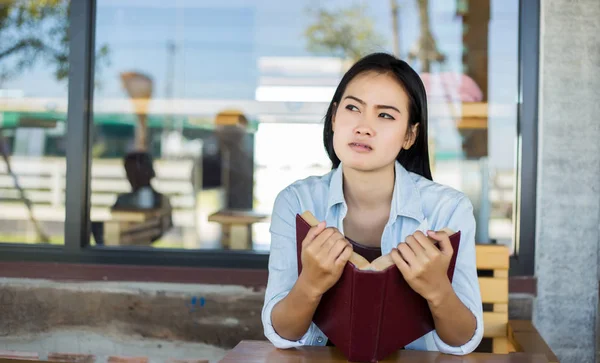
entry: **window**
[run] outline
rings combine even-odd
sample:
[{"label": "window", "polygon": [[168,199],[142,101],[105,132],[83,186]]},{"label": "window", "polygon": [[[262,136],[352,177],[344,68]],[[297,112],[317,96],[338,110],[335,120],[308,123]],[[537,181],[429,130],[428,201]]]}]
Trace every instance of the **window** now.
[{"label": "window", "polygon": [[65,200],[65,127],[67,108],[69,39],[68,34],[69,21],[67,11],[70,1],[59,1],[41,2],[33,0],[0,3],[0,211],[0,243],[31,243],[64,244]]},{"label": "window", "polygon": [[[435,180],[465,192],[472,201],[478,226],[476,242],[509,244],[514,252],[512,274],[532,275],[535,208],[537,93],[537,38],[539,31],[539,3],[514,0],[460,0],[330,1],[325,3],[308,0],[284,3],[271,0],[176,1],[56,0],[39,5],[35,0],[0,5],[0,120],[3,148],[25,197],[24,201],[4,159],[0,161],[0,211],[11,210],[0,214],[0,258],[92,263],[152,264],[185,266],[266,268],[269,248],[269,216],[277,192],[297,179],[327,173],[331,167],[322,145],[322,120],[336,85],[353,60],[371,51],[397,53],[418,71],[426,84],[429,100],[431,162]],[[25,248],[4,243],[48,241],[65,246],[34,255]],[[19,26],[12,20],[20,11],[30,18]]]},{"label": "window", "polygon": [[[98,0],[96,45],[110,48],[111,64],[97,80],[103,86],[95,91],[94,111],[91,221],[105,223],[105,243],[125,245],[138,243],[159,248],[214,249],[226,248],[269,250],[268,216],[278,192],[296,179],[327,173],[331,167],[322,145],[322,119],[337,83],[352,60],[372,51],[394,52],[407,60],[420,72],[428,91],[430,112],[430,147],[435,180],[465,192],[473,202],[478,226],[476,241],[486,243],[492,241],[512,245],[517,114],[516,109],[518,70],[518,1],[402,1],[354,2],[330,1],[325,5],[310,1],[284,3],[270,0],[260,1],[148,2]],[[135,237],[128,220],[138,218],[148,221],[158,215],[155,234]],[[248,210],[233,226],[228,210]],[[168,211],[159,212],[161,201],[166,202]]]}]

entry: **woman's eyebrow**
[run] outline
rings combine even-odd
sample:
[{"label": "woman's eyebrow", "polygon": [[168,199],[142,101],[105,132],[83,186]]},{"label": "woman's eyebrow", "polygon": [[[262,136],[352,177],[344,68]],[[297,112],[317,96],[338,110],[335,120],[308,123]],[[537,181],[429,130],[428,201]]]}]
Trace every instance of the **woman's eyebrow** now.
[{"label": "woman's eyebrow", "polygon": [[[397,108],[393,106],[387,105],[376,105],[375,107],[378,109],[390,109],[394,110],[399,113],[402,114],[402,112]],[[352,99],[359,103],[363,105],[363,107],[367,103],[357,97],[350,95],[349,95],[344,98],[345,99]]]},{"label": "woman's eyebrow", "polygon": [[362,100],[354,96],[350,95],[349,95],[344,98],[345,99],[352,99],[358,102],[363,105],[367,105],[365,104],[367,103]]}]

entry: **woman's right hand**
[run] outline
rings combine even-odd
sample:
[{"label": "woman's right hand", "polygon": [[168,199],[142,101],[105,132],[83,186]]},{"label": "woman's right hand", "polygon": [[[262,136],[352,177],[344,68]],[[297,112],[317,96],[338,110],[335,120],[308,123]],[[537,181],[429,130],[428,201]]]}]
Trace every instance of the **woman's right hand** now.
[{"label": "woman's right hand", "polygon": [[304,284],[305,291],[313,298],[319,298],[337,282],[341,276],[345,265],[349,259],[353,251],[352,246],[336,228],[331,227],[325,228],[325,222],[322,222],[310,229],[302,243],[301,259],[302,265],[302,271],[298,280]]}]

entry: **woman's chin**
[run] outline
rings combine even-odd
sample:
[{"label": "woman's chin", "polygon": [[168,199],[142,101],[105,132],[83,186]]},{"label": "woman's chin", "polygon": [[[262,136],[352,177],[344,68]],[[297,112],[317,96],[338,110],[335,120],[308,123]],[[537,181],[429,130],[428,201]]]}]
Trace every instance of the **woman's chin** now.
[{"label": "woman's chin", "polygon": [[341,160],[344,168],[350,168],[359,171],[371,171],[377,169],[381,167],[376,161],[369,158],[359,157],[346,157]]},{"label": "woman's chin", "polygon": [[376,155],[352,154],[338,154],[338,157],[342,163],[345,168],[350,168],[354,170],[368,172],[376,171],[380,170],[394,167],[395,159],[391,160],[383,160]]}]

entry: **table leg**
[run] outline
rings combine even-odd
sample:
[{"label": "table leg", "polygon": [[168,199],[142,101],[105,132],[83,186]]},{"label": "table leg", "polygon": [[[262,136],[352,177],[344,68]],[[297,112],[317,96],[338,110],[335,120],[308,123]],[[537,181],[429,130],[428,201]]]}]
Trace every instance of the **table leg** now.
[{"label": "table leg", "polygon": [[231,247],[231,225],[229,224],[224,223],[223,225],[222,223],[222,234],[221,241],[223,248],[228,249]]},{"label": "table leg", "polygon": [[252,241],[252,224],[248,224],[247,227],[247,242],[246,249],[252,249],[253,246]]}]

